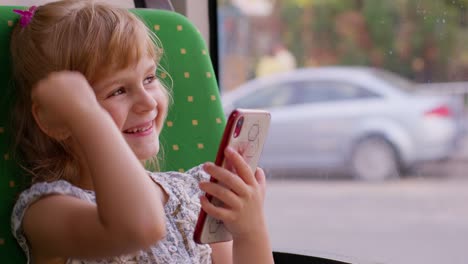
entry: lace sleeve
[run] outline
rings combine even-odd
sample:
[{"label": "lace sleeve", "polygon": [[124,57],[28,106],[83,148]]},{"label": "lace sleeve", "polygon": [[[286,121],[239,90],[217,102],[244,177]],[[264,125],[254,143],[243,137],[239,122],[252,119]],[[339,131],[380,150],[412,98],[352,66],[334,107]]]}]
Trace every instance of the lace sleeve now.
[{"label": "lace sleeve", "polygon": [[86,195],[85,191],[78,188],[65,181],[62,180],[49,183],[44,182],[35,184],[28,189],[22,192],[17,201],[13,209],[11,220],[12,233],[25,253],[29,264],[31,261],[30,248],[22,226],[22,223],[24,215],[29,206],[39,199],[52,194],[62,194],[76,197],[83,200],[91,201],[90,197]]},{"label": "lace sleeve", "polygon": [[210,175],[203,170],[203,164],[201,164],[188,170],[186,173],[192,175],[198,182],[209,181],[210,179]]}]

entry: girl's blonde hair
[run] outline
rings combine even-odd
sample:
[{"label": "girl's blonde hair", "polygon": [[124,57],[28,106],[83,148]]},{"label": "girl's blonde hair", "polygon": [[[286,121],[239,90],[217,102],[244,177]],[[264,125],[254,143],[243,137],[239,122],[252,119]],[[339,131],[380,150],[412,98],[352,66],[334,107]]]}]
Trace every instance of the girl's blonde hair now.
[{"label": "girl's blonde hair", "polygon": [[162,49],[158,48],[156,38],[136,16],[125,10],[92,0],[63,0],[38,7],[30,23],[23,28],[18,23],[14,28],[11,38],[11,51],[17,101],[13,118],[15,122],[17,151],[25,168],[33,175],[33,181],[51,181],[63,178],[69,180],[76,179],[79,173],[76,156],[66,144],[50,138],[39,129],[31,113],[31,89],[40,80],[52,72],[66,70],[81,72],[91,84],[117,70],[125,68],[135,63],[143,56],[151,56],[158,62],[162,53]]}]

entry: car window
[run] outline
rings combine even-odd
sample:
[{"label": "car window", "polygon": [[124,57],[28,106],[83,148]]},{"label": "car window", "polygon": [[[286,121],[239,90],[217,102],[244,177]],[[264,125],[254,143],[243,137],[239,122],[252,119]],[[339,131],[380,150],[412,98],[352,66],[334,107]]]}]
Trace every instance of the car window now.
[{"label": "car window", "polygon": [[376,77],[391,85],[393,84],[393,86],[399,88],[401,91],[406,92],[414,92],[415,88],[416,88],[414,83],[395,74],[390,72],[379,70],[374,69],[372,72]]},{"label": "car window", "polygon": [[304,82],[296,89],[295,104],[314,103],[326,102],[332,100],[330,91],[330,87],[327,83],[323,82],[310,82],[304,83]]},{"label": "car window", "polygon": [[268,85],[259,89],[253,93],[242,97],[235,102],[235,107],[242,108],[247,108],[260,109],[280,107],[288,105],[292,103],[294,96],[295,84],[280,84],[278,85]]},{"label": "car window", "polygon": [[355,100],[359,99],[374,98],[379,96],[365,88],[358,87],[349,83],[328,81],[316,81],[314,82],[304,82],[296,89],[295,102],[296,104],[313,103],[331,102],[347,100]]}]

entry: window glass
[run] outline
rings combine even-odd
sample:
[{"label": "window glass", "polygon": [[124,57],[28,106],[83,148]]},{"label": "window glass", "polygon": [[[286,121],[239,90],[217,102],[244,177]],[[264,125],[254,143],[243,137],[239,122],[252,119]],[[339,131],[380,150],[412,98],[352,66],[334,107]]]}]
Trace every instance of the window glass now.
[{"label": "window glass", "polygon": [[[238,106],[253,108],[268,108],[272,114],[270,133],[260,161],[268,173],[265,207],[274,250],[314,255],[348,257],[358,263],[465,263],[468,255],[464,245],[468,244],[468,141],[467,132],[468,42],[468,0],[287,0],[218,0],[219,81],[223,98],[235,99]],[[265,82],[271,84],[260,89]]]}]

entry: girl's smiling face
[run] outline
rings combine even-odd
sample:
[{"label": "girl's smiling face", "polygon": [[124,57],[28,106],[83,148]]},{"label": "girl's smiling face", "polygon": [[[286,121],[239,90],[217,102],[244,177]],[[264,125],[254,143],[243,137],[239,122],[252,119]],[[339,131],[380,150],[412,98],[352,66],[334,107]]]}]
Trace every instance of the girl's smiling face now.
[{"label": "girl's smiling face", "polygon": [[163,126],[167,112],[168,104],[168,93],[156,77],[156,65],[154,60],[150,57],[144,57],[136,63],[124,69],[115,72],[102,78],[92,85],[100,104],[112,117],[115,123],[127,142],[138,158],[140,160],[148,160],[159,152],[159,135]]}]

